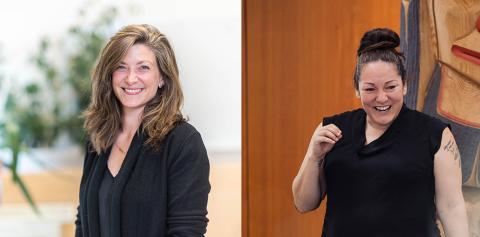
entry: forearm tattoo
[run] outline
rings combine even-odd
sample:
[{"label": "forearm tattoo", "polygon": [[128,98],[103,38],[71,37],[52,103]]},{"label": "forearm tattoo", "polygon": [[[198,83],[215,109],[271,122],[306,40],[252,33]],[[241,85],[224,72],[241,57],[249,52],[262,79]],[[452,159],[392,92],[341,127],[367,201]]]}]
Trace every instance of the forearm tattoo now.
[{"label": "forearm tattoo", "polygon": [[449,140],[447,144],[445,145],[443,149],[453,154],[455,162],[456,161],[460,166],[460,156],[459,151],[454,141],[455,140]]}]

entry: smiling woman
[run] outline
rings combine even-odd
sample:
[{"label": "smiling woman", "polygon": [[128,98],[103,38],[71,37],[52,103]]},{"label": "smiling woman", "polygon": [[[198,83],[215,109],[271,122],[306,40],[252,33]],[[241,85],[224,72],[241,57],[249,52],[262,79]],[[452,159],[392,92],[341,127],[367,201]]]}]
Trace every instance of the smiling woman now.
[{"label": "smiling woman", "polygon": [[158,89],[161,89],[163,85],[163,80],[160,74],[153,51],[146,45],[140,43],[132,46],[127,52],[124,58],[114,72],[112,78],[113,89],[116,96],[121,103],[123,111],[130,110],[133,112],[136,110],[142,110],[147,103],[156,95]]},{"label": "smiling woman", "polygon": [[396,33],[388,29],[374,29],[364,34],[357,52],[357,62],[354,79],[356,92],[362,103],[362,108],[325,118],[313,134],[303,162],[292,186],[295,205],[300,212],[307,212],[317,208],[327,194],[327,207],[322,236],[328,237],[349,236],[413,236],[440,237],[440,232],[436,224],[437,213],[448,236],[468,236],[465,206],[461,189],[461,169],[457,146],[448,126],[439,120],[406,107],[403,96],[407,93],[403,54],[397,51],[400,40]]},{"label": "smiling woman", "polygon": [[[394,64],[381,61],[377,61],[366,64],[363,68],[361,74],[361,79],[359,83],[359,88],[356,89],[357,95],[361,100],[362,106],[369,115],[367,118],[367,123],[373,128],[377,130],[386,130],[398,115],[403,105],[403,96],[407,93],[407,88],[399,74],[397,72]],[[368,135],[367,137],[367,143],[369,142]]]},{"label": "smiling woman", "polygon": [[210,189],[209,178],[209,161],[200,135],[195,128],[186,122],[180,110],[183,100],[174,53],[166,37],[154,27],[150,25],[130,25],[123,28],[112,37],[103,50],[99,59],[92,78],[92,100],[85,113],[85,126],[89,138],[80,189],[80,203],[76,222],[76,237],[109,236],[190,236],[200,237],[205,235],[208,218],[206,207]]}]

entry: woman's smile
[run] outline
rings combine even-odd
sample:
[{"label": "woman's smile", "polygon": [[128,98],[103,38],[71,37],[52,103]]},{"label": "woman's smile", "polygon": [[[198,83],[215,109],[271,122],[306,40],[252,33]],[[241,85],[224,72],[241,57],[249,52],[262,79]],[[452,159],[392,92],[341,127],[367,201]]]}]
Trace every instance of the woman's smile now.
[{"label": "woman's smile", "polygon": [[144,91],[144,89],[142,88],[121,88],[124,90],[125,94],[130,95],[137,95]]}]

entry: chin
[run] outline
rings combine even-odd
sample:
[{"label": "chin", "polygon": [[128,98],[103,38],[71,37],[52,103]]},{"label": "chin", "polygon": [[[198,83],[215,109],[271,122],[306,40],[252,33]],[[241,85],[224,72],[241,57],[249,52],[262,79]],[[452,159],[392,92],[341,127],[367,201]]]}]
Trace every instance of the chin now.
[{"label": "chin", "polygon": [[374,122],[380,125],[385,126],[389,126],[393,121],[393,119],[378,119],[380,120],[373,119]]},{"label": "chin", "polygon": [[381,116],[375,115],[375,110],[374,112],[369,114],[370,121],[378,125],[384,126],[388,126],[392,123],[394,119],[394,115],[392,114],[385,115]]},{"label": "chin", "polygon": [[139,108],[144,106],[144,104],[138,103],[121,103],[123,108],[130,109],[134,109]]}]

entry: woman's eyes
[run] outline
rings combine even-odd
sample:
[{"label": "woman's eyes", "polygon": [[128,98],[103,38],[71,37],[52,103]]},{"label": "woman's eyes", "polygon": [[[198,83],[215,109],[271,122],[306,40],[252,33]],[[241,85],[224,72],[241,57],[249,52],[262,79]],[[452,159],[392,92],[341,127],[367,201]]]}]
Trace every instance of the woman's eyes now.
[{"label": "woman's eyes", "polygon": [[394,85],[386,87],[387,90],[392,90],[396,88],[396,85]]},{"label": "woman's eyes", "polygon": [[[396,85],[393,85],[385,87],[385,89],[389,91],[393,90],[398,86]],[[375,88],[364,88],[363,90],[367,92],[372,92],[376,90]]]},{"label": "woman's eyes", "polygon": [[150,67],[146,65],[142,65],[138,68],[141,70],[146,71],[144,70],[149,70],[150,68]]},{"label": "woman's eyes", "polygon": [[126,70],[126,67],[124,65],[121,65],[117,66],[116,70]]}]

